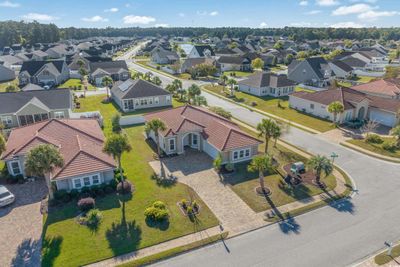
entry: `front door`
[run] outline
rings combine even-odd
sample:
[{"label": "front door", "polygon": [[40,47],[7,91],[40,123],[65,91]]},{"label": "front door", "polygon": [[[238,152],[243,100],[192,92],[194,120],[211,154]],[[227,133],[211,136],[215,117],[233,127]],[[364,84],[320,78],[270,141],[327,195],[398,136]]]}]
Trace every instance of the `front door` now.
[{"label": "front door", "polygon": [[191,137],[192,145],[191,143],[192,148],[198,148],[198,142],[199,144],[198,135],[196,134],[191,134],[192,139]]}]

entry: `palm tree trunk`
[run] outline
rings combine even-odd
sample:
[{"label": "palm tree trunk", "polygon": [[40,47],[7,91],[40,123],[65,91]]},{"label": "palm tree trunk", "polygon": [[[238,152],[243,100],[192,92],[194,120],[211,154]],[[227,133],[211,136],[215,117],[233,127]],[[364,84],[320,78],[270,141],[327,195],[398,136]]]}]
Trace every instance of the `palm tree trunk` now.
[{"label": "palm tree trunk", "polygon": [[270,139],[266,137],[265,140],[265,154],[268,154],[269,140]]},{"label": "palm tree trunk", "polygon": [[316,175],[316,180],[317,184],[320,184],[320,181],[321,171],[317,170]]},{"label": "palm tree trunk", "polygon": [[107,92],[107,98],[109,98],[109,88],[107,84],[106,86],[107,90],[106,88]]},{"label": "palm tree trunk", "polygon": [[160,174],[161,178],[165,179],[165,171],[163,163],[161,157],[161,153],[159,141],[159,136],[158,132],[155,134],[157,147],[157,152],[160,163]]},{"label": "palm tree trunk", "polygon": [[274,147],[276,147],[277,143],[277,138],[275,138],[274,141]]},{"label": "palm tree trunk", "polygon": [[261,171],[263,170],[259,170],[259,180],[260,186],[263,192],[265,191],[264,176],[263,172]]},{"label": "palm tree trunk", "polygon": [[49,199],[52,200],[54,198],[54,194],[50,179],[50,174],[45,174],[44,177],[45,175],[46,184],[48,188],[49,194]]},{"label": "palm tree trunk", "polygon": [[124,193],[125,193],[124,184],[124,178],[122,168],[121,160],[121,156],[118,156],[118,165],[121,179],[122,191]]}]

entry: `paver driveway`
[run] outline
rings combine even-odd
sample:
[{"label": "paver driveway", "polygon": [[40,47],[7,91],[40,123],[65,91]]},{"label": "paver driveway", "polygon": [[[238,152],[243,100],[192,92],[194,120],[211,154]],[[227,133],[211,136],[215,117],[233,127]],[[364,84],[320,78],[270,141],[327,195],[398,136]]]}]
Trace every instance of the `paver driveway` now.
[{"label": "paver driveway", "polygon": [[[185,155],[176,156],[171,158],[163,159],[167,174],[171,173],[178,178],[178,181],[187,185],[194,189],[201,198],[213,212],[226,230],[233,234],[244,232],[264,225],[265,223],[261,216],[257,214],[231,190],[229,186],[224,184],[220,179],[218,175],[213,169],[212,160],[207,154],[192,150],[187,150]],[[150,163],[156,173],[160,173],[160,165],[158,161],[154,161]]]},{"label": "paver driveway", "polygon": [[7,188],[16,196],[16,200],[13,204],[6,207],[0,208],[0,266],[40,266],[40,256],[42,225],[42,215],[40,212],[40,205],[41,201],[48,191],[43,180],[38,180],[34,182],[28,182],[24,184],[6,185]]}]

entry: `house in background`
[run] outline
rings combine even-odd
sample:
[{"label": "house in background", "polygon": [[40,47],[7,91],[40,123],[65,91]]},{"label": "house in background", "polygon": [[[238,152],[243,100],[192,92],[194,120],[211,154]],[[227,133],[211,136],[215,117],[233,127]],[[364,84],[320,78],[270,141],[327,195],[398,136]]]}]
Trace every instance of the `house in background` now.
[{"label": "house in background", "polygon": [[228,71],[250,71],[251,69],[251,60],[245,57],[239,56],[222,56],[218,58],[217,63],[217,67],[221,72]]},{"label": "house in background", "polygon": [[51,118],[69,118],[73,108],[72,92],[68,89],[53,89],[51,90],[38,90],[7,93],[0,93],[0,120],[7,129],[26,125],[50,119]]},{"label": "house in background", "polygon": [[23,86],[29,83],[32,83],[40,85],[44,85],[53,86],[58,85],[69,79],[69,70],[67,64],[63,61],[28,61],[24,62],[22,66],[18,77],[20,86]]},{"label": "house in background", "polygon": [[19,71],[21,68],[24,61],[20,58],[16,57],[12,55],[2,55],[4,56],[0,56],[0,64],[6,67],[15,71]]},{"label": "house in background", "polygon": [[370,95],[376,96],[393,99],[397,99],[400,100],[400,79],[381,79],[379,80],[373,81],[363,84],[356,85],[351,87],[353,89],[364,93]]},{"label": "house in background", "polygon": [[243,92],[258,96],[270,96],[277,97],[286,96],[294,92],[295,90],[296,83],[288,79],[286,75],[267,72],[256,72],[245,79],[238,82],[239,90]]},{"label": "house in background", "polygon": [[119,81],[115,83],[111,90],[111,96],[114,101],[124,112],[128,112],[140,109],[159,107],[168,107],[172,106],[172,97],[170,93],[164,89],[154,84],[144,80],[140,79],[135,80],[129,79],[125,81]]},{"label": "house in background", "polygon": [[354,120],[373,120],[385,126],[393,127],[399,123],[399,118],[397,114],[400,107],[400,101],[391,99],[368,95],[359,91],[348,88],[336,88],[338,89],[333,89],[316,92],[307,92],[303,91],[294,93],[289,96],[289,104],[291,108],[319,117],[333,121],[333,115],[327,111],[327,107],[333,102],[337,101],[343,104],[345,111],[337,116],[337,123],[343,123]]},{"label": "house in background", "polygon": [[113,158],[102,151],[105,137],[96,119],[53,119],[14,129],[13,129],[7,141],[6,150],[0,158],[5,161],[10,174],[14,176],[19,175],[27,176],[25,169],[25,158],[31,149],[39,145],[46,144],[55,146],[59,151],[64,161],[63,167],[54,169],[50,175],[50,181],[55,185],[57,190],[65,190],[80,189],[87,186],[97,185],[110,182],[114,177],[114,172],[116,164]]},{"label": "house in background", "polygon": [[90,63],[89,67],[90,71],[89,77],[90,81],[94,83],[97,86],[102,86],[102,80],[105,76],[109,76],[115,81],[124,81],[130,78],[130,73],[127,65],[125,60],[118,60],[116,61],[94,62]]},{"label": "house in background", "polygon": [[188,55],[187,54],[187,58],[208,58],[216,56],[213,50],[210,45],[194,45],[192,49]]},{"label": "house in background", "polygon": [[47,53],[40,50],[36,50],[31,53],[31,60],[39,61],[43,61],[48,59],[49,57],[49,55]]},{"label": "house in background", "polygon": [[343,79],[349,79],[353,77],[354,76],[353,69],[352,67],[343,62],[339,60],[336,60],[328,63],[333,72],[335,76],[335,77]]},{"label": "house in background", "polygon": [[154,49],[151,54],[151,61],[157,64],[174,64],[177,60],[178,62],[179,58],[178,54],[174,51],[167,50],[160,47],[159,47],[155,49]]},{"label": "house in background", "polygon": [[[159,138],[160,147],[164,153],[168,155],[175,154],[184,154],[187,149],[193,149],[204,152],[214,159],[220,154],[222,158],[222,163],[237,163],[251,160],[254,156],[258,154],[258,147],[262,142],[242,131],[235,123],[205,109],[204,108],[186,105],[180,107],[159,112],[149,113],[144,116],[146,121],[154,119],[161,119],[166,125],[166,130],[160,133]],[[155,135],[151,131],[148,136],[155,141]]]},{"label": "house in background", "polygon": [[181,73],[188,72],[195,67],[200,64],[216,65],[216,63],[215,59],[211,58],[188,58],[182,63],[181,68]]},{"label": "house in background", "polygon": [[311,57],[301,61],[295,59],[288,67],[288,78],[298,83],[319,87],[325,87],[330,85],[334,77],[334,73],[328,63],[324,58],[320,57]]},{"label": "house in background", "polygon": [[16,78],[15,73],[15,71],[4,66],[0,64],[0,82],[5,82],[13,80]]}]

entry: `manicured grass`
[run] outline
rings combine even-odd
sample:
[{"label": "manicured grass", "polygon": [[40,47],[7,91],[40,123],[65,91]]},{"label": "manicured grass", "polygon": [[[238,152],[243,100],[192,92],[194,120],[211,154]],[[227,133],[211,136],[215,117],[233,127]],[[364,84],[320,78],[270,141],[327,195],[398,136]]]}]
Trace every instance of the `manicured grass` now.
[{"label": "manicured grass", "polygon": [[353,80],[363,83],[367,83],[371,81],[372,80],[377,79],[377,77],[365,76],[358,76]]},{"label": "manicured grass", "polygon": [[[350,140],[345,141],[352,144],[362,148],[378,154],[391,157],[400,158],[400,148],[393,152],[389,151],[388,151],[382,148],[383,143],[379,144],[368,143],[363,139],[353,139],[351,140]],[[391,142],[395,141],[395,138],[387,137],[385,138],[381,138],[385,141],[391,141]]]},{"label": "manicured grass", "polygon": [[316,92],[310,89],[304,88],[303,88],[299,86],[296,86],[295,89],[296,92],[302,92],[300,91],[306,92],[310,92],[311,93]]},{"label": "manicured grass", "polygon": [[[127,127],[122,131],[127,135],[133,150],[123,155],[123,167],[128,178],[134,184],[135,190],[131,199],[121,198],[113,194],[105,197],[96,199],[96,206],[103,214],[103,219],[99,227],[94,231],[85,226],[80,225],[74,220],[78,213],[75,201],[50,212],[44,220],[44,226],[43,233],[44,237],[42,253],[42,266],[79,266],[126,253],[211,227],[217,225],[218,221],[205,204],[192,189],[181,183],[169,184],[158,183],[151,178],[153,171],[148,162],[153,160],[154,151],[144,139],[144,125]],[[104,118],[104,131],[107,136],[111,133],[110,117],[118,112],[112,103],[101,104],[101,100],[105,96],[92,96],[81,100],[82,107],[79,111],[87,111],[100,110]],[[146,222],[143,212],[145,208],[149,206],[156,200],[160,200],[166,203],[170,214],[169,222],[158,225]],[[195,198],[202,208],[197,221],[193,222],[183,215],[176,203],[183,199]]]},{"label": "manicured grass", "polygon": [[[334,127],[331,122],[300,112],[290,108],[289,107],[288,97],[284,97],[276,98],[267,96],[263,97],[259,97],[248,94],[241,92],[235,92],[235,98],[231,99],[235,101],[244,104],[251,105],[253,101],[257,104],[254,108],[273,114],[287,120],[303,125],[321,132],[325,132],[334,129]],[[226,97],[229,95],[229,91],[222,86],[205,85],[204,87],[205,89]],[[281,107],[277,107],[279,102],[280,102]]]},{"label": "manicured grass", "polygon": [[287,66],[285,65],[279,65],[278,63],[278,65],[271,67],[270,66],[270,71],[273,72],[278,72],[284,70],[288,69],[287,68]]},{"label": "manicured grass", "polygon": [[135,267],[147,265],[157,262],[164,259],[179,255],[179,254],[198,248],[217,242],[222,240],[227,237],[228,233],[229,232],[225,232],[219,235],[216,235],[185,245],[171,249],[152,255],[145,257],[129,262],[116,266],[119,267]]},{"label": "manicured grass", "polygon": [[[64,83],[58,86],[58,88],[70,88],[74,89],[75,87],[79,89],[77,90],[84,90],[84,86],[81,81],[80,79],[70,78],[72,79],[69,79]],[[96,88],[96,87],[89,83],[88,84],[88,90],[95,90]]]},{"label": "manicured grass", "polygon": [[[307,159],[296,153],[282,146],[278,145],[275,148],[272,140],[269,145],[269,153],[274,155],[274,157],[279,163],[279,172],[274,172],[264,177],[265,184],[272,192],[269,198],[269,200],[264,197],[256,195],[255,188],[259,186],[258,173],[252,173],[247,171],[247,164],[236,164],[235,173],[229,176],[229,178],[223,181],[228,183],[236,194],[256,212],[260,212],[272,208],[273,205],[277,207],[296,201],[300,201],[306,198],[323,193],[323,191],[315,186],[304,183],[294,188],[289,188],[283,180],[285,173],[282,168],[286,164],[299,161],[306,163]],[[336,187],[336,179],[333,175],[321,179],[327,186],[328,191]],[[245,128],[241,129],[256,137],[255,132]],[[260,146],[260,152],[264,153],[264,144]]]},{"label": "manicured grass", "polygon": [[253,74],[253,72],[235,71],[225,71],[224,74],[229,77],[233,76],[234,77],[246,77]]},{"label": "manicured grass", "polygon": [[8,87],[10,85],[14,85],[18,87],[19,83],[18,79],[13,79],[15,80],[0,83],[0,92],[5,92],[6,87]]},{"label": "manicured grass", "polygon": [[[387,250],[375,256],[374,260],[377,265],[383,265],[390,262],[394,260],[394,258],[399,257],[400,255],[400,245],[399,245],[392,247],[392,251],[391,256],[387,255]],[[397,263],[396,265],[398,265]]]}]

